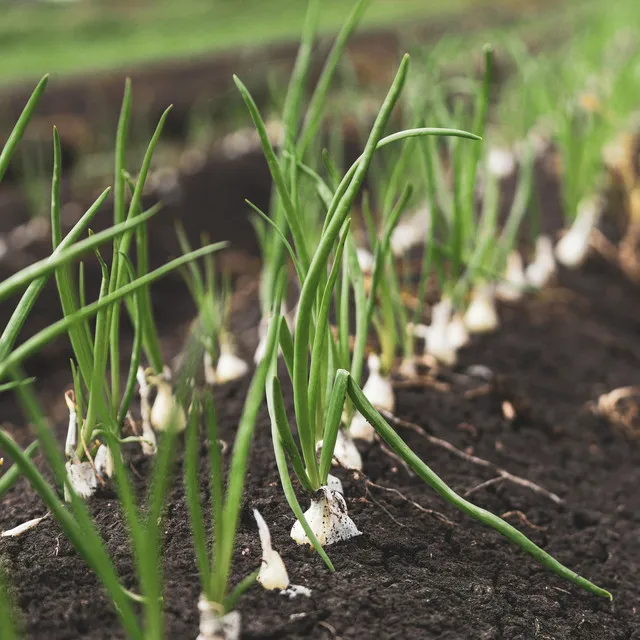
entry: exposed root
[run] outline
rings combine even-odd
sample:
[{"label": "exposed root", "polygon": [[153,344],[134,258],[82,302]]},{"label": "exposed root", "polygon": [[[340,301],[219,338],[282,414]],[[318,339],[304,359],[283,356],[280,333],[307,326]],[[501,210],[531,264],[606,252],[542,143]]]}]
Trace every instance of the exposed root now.
[{"label": "exposed root", "polygon": [[549,528],[545,526],[535,525],[531,523],[523,512],[519,510],[513,510],[501,514],[501,519],[506,519],[515,515],[521,523],[526,526],[536,531],[542,532],[546,532]]},{"label": "exposed root", "polygon": [[503,482],[506,479],[502,476],[497,476],[481,483],[469,489],[464,493],[464,497],[467,497],[479,491]]},{"label": "exposed root", "polygon": [[640,388],[631,386],[614,389],[610,392],[599,397],[597,403],[597,412],[608,420],[613,425],[619,428],[628,436],[634,438],[640,438],[640,405],[638,399],[640,395]]},{"label": "exposed root", "polygon": [[404,468],[405,472],[411,477],[415,475],[413,471],[405,461],[390,449],[381,441],[379,441],[380,448],[383,453],[392,459],[397,463]]},{"label": "exposed root", "polygon": [[[437,446],[446,450],[452,454],[468,462],[494,471],[499,477],[501,481],[505,480],[526,488],[553,501],[555,504],[562,505],[565,501],[556,494],[545,489],[539,485],[533,482],[512,474],[504,469],[489,461],[467,453],[457,448],[447,441],[431,435],[427,433],[425,429],[418,425],[401,419],[387,412],[381,412],[384,417],[395,425],[413,430],[422,436],[432,445]],[[497,478],[492,481],[486,481],[492,484],[497,483]],[[482,484],[487,487],[487,482]]]},{"label": "exposed root", "polygon": [[[380,485],[366,478],[365,479],[365,485],[367,488],[367,492],[371,499],[375,502],[368,488],[371,487],[379,489],[394,494],[418,510],[426,514],[436,518],[448,526],[453,527],[458,526],[443,514],[434,510],[426,508],[406,496],[397,489]],[[392,519],[397,522],[394,517],[389,514]],[[383,506],[382,509],[388,512]],[[402,526],[406,526],[399,523]]]},{"label": "exposed root", "polygon": [[332,625],[327,622],[323,620],[319,622],[318,621],[318,626],[323,628],[327,630],[331,635],[331,637],[335,640],[341,640],[341,638],[337,633],[336,629]]},{"label": "exposed root", "polygon": [[414,389],[431,388],[441,392],[447,392],[451,391],[451,384],[437,380],[434,376],[421,376],[416,378],[399,381],[393,381],[393,386],[394,390],[403,389]]},{"label": "exposed root", "polygon": [[104,487],[107,484],[98,471],[96,467],[93,459],[89,451],[85,441],[81,433],[80,435],[81,442],[86,457],[100,485]]},{"label": "exposed root", "polygon": [[471,389],[466,390],[463,394],[465,399],[474,399],[479,397],[483,397],[487,395],[491,395],[495,389],[495,385],[488,383]]}]

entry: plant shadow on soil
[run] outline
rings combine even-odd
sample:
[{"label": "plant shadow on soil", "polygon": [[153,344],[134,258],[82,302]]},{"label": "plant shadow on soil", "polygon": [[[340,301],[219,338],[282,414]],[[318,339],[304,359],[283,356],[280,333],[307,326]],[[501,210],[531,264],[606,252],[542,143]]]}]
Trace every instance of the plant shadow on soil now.
[{"label": "plant shadow on soil", "polygon": [[[614,603],[587,594],[553,575],[499,535],[460,514],[374,444],[363,451],[366,476],[340,470],[350,514],[364,535],[327,549],[338,571],[330,575],[316,554],[293,543],[288,534],[294,520],[282,495],[271,445],[266,408],[260,412],[240,522],[233,576],[234,583],[260,565],[260,546],[251,508],[258,508],[270,526],[275,547],[282,554],[292,582],[310,587],[313,594],[291,599],[255,586],[240,601],[244,638],[298,639],[415,638],[525,640],[529,639],[632,640],[640,639],[637,587],[640,582],[640,493],[640,451],[637,443],[589,409],[601,393],[639,382],[640,292],[609,265],[594,257],[578,272],[562,273],[554,286],[520,304],[501,308],[503,327],[498,335],[478,338],[461,353],[457,373],[481,363],[502,380],[484,393],[469,394],[470,377],[443,374],[440,385],[398,389],[396,416],[427,428],[432,434],[550,490],[566,501],[560,506],[530,489],[505,481],[474,491],[471,500],[497,514],[513,513],[506,518],[566,565],[614,593]],[[27,637],[60,640],[68,638],[123,638],[115,613],[92,575],[52,519],[48,519],[18,538],[0,540],[0,558],[8,571]],[[189,530],[179,455],[175,481],[166,507],[163,549],[167,638],[196,638],[198,623],[196,605],[200,589]],[[416,431],[398,428],[407,443],[460,494],[496,475],[432,445]],[[127,536],[114,494],[105,493],[92,499],[89,506],[126,587],[137,589]],[[3,501],[0,528],[7,528],[44,513],[43,505],[22,479]],[[215,390],[222,439],[231,444],[248,385],[248,379]],[[65,426],[60,384],[68,377],[66,358],[60,357],[41,380],[62,436]],[[255,295],[234,318],[233,327],[245,356],[253,351],[258,314]],[[191,308],[187,300],[164,294],[160,286],[154,303],[173,318],[177,307]],[[135,453],[130,462],[141,493],[150,462]],[[185,330],[181,323],[166,333],[166,352],[175,355]],[[541,185],[551,200],[545,210],[557,222],[558,207],[549,184]],[[201,470],[202,496],[207,496],[206,444],[202,444]],[[395,490],[426,509],[440,513],[450,521],[422,511],[382,486]],[[516,420],[504,418],[503,401],[508,400],[516,410]],[[29,440],[25,429],[11,429],[22,444]],[[291,389],[285,389],[285,401],[292,414]]]}]

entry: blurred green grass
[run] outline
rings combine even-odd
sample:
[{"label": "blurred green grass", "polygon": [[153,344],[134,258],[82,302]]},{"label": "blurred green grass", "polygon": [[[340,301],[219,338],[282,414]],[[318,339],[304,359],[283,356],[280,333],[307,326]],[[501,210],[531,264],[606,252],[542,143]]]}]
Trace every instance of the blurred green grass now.
[{"label": "blurred green grass", "polygon": [[[3,3],[0,12],[0,84],[37,77],[47,72],[63,74],[93,70],[104,70],[157,60],[188,57],[246,45],[250,46],[296,38],[301,30],[306,4],[305,0],[133,0],[83,0],[72,2]],[[372,0],[363,24],[367,26],[385,26],[452,15],[467,8],[488,4],[483,0]],[[342,23],[353,2],[342,0],[323,0],[320,27],[323,32],[334,31]],[[491,5],[514,6],[524,0],[492,0]]]}]

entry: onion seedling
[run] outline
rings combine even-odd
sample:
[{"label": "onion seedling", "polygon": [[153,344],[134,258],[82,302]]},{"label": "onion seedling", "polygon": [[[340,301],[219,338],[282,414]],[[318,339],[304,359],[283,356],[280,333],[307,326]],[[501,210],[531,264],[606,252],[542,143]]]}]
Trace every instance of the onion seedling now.
[{"label": "onion seedling", "polygon": [[469,502],[457,494],[438,477],[404,442],[366,398],[362,391],[346,371],[337,371],[336,380],[346,379],[347,393],[358,409],[367,419],[385,443],[425,482],[445,500],[469,516],[494,529],[509,540],[519,546],[540,563],[561,577],[570,581],[589,592],[613,600],[611,593],[577,574],[560,563],[507,522],[491,513]]},{"label": "onion seedling", "polygon": [[[291,534],[298,542],[309,542],[319,551],[328,566],[332,566],[321,546],[359,534],[357,528],[346,514],[346,504],[341,494],[328,486],[328,478],[342,416],[346,388],[344,375],[332,381],[339,357],[339,344],[348,344],[348,335],[342,335],[335,339],[327,321],[349,231],[349,215],[376,149],[392,142],[423,135],[456,135],[472,139],[476,137],[463,131],[443,129],[416,129],[398,132],[383,139],[382,135],[401,92],[406,76],[409,61],[406,55],[375,122],[363,153],[349,169],[338,185],[329,203],[321,239],[306,269],[299,245],[305,241],[294,236],[292,256],[301,280],[299,308],[294,336],[289,331],[280,313],[272,318],[293,385],[295,411],[300,447],[296,443],[286,415],[277,368],[277,344],[269,354],[269,373],[267,381],[267,399],[278,468],[287,499],[298,520]],[[355,360],[360,372],[367,332],[375,301],[373,295],[365,306],[361,305],[355,349],[361,356]],[[274,181],[283,201],[291,200],[280,165],[271,148],[267,137],[261,134],[265,155],[269,158]],[[287,456],[303,487],[312,495],[312,508],[304,516],[293,491],[287,464]],[[249,93],[240,81],[236,81],[258,130],[264,131],[264,123]],[[300,226],[300,212],[294,208],[289,212],[292,217],[291,227]],[[383,254],[377,262],[381,266],[385,258]],[[321,447],[320,461],[315,452]],[[273,309],[279,309],[279,299]],[[332,265],[327,275],[329,261]]]},{"label": "onion seedling", "polygon": [[[218,439],[217,422],[211,393],[206,391],[203,398],[195,397],[190,408],[184,463],[184,477],[189,514],[201,587],[201,594],[198,606],[200,613],[200,631],[199,640],[212,640],[222,638],[232,640],[240,636],[240,616],[234,609],[237,599],[257,580],[259,572],[255,571],[238,583],[233,589],[229,588],[234,548],[249,456],[258,412],[262,401],[269,362],[265,358],[258,366],[249,388],[236,434],[228,476],[226,494],[223,489],[224,472]],[[205,517],[200,497],[198,474],[199,425],[201,416],[205,422],[209,454],[212,532],[212,543],[207,543]],[[277,342],[277,323],[272,320],[268,332],[267,347],[270,354]],[[283,282],[275,294],[279,308]]]},{"label": "onion seedling", "polygon": [[[204,348],[204,370],[205,382],[210,385],[222,384],[245,376],[249,370],[249,365],[237,355],[233,336],[230,331],[231,289],[229,278],[223,275],[221,286],[217,287],[213,258],[210,256],[204,259],[204,266],[202,270],[193,261],[183,273],[184,278],[198,311],[197,321]],[[178,237],[181,248],[185,254],[192,250],[183,228],[178,227]]]},{"label": "onion seedling", "polygon": [[[267,141],[269,152],[267,159],[273,178],[281,182],[273,192],[271,203],[271,217],[275,224],[273,228],[256,220],[263,262],[260,293],[262,320],[260,328],[260,340],[254,359],[257,363],[265,354],[266,329],[271,308],[276,280],[285,259],[285,246],[282,240],[290,231],[295,241],[301,266],[305,272],[309,265],[310,238],[294,215],[293,210],[300,198],[295,158],[302,159],[308,151],[319,129],[329,89],[347,42],[367,7],[369,0],[358,0],[335,40],[309,101],[304,120],[302,116],[302,105],[311,59],[311,55],[320,8],[320,0],[309,0],[300,46],[284,102],[282,120],[284,129],[282,149],[279,158],[272,149],[264,123],[258,130],[264,149]],[[281,165],[281,170],[274,174],[273,170],[275,161]],[[289,184],[285,195],[283,189],[285,183]]]},{"label": "onion seedling", "polygon": [[[52,432],[40,408],[30,395],[25,393],[23,384],[15,389],[28,422],[35,425],[41,447],[59,486],[63,487],[70,504],[67,508],[30,459],[19,448],[7,433],[0,431],[0,445],[8,454],[38,494],[67,537],[87,564],[96,574],[112,602],[124,630],[129,638],[143,640],[164,638],[161,562],[161,527],[163,506],[168,487],[178,431],[175,427],[168,429],[161,443],[152,474],[146,510],[143,514],[136,502],[133,486],[122,457],[120,442],[117,433],[118,425],[112,422],[103,425],[100,434],[105,439],[112,454],[115,484],[125,518],[125,522],[131,541],[140,595],[135,595],[124,586],[84,502],[76,492]],[[143,619],[141,623],[133,608],[133,600],[142,604]],[[186,393],[186,386],[182,384],[182,393]]]},{"label": "onion seedling", "polygon": [[560,110],[556,141],[559,147],[562,166],[562,198],[566,223],[569,229],[557,245],[555,253],[557,260],[566,267],[575,268],[583,263],[587,254],[591,232],[597,224],[603,207],[603,200],[594,193],[601,173],[600,154],[607,136],[607,124],[597,97],[594,104],[580,104],[580,101],[571,101]]},{"label": "onion seedling", "polygon": [[[467,277],[473,284],[471,301],[465,315],[465,323],[471,334],[494,330],[500,325],[494,299],[496,295],[502,299],[517,300],[526,289],[522,260],[515,246],[519,227],[527,211],[532,191],[533,165],[533,155],[530,149],[525,154],[519,174],[517,189],[501,233],[498,234],[499,187],[497,178],[487,174],[487,184],[485,190],[482,216],[478,228],[479,235],[476,247],[470,261]],[[501,274],[494,283],[487,279],[487,274]]]},{"label": "onion seedling", "polygon": [[[54,252],[50,258],[30,266],[0,284],[0,300],[18,287],[31,283],[19,306],[23,308],[32,303],[48,273],[55,271],[64,318],[40,332],[15,349],[10,350],[22,320],[18,319],[6,329],[0,341],[3,357],[0,361],[0,380],[9,373],[36,349],[60,333],[68,333],[78,369],[74,374],[75,399],[86,409],[86,414],[79,413],[75,401],[70,401],[70,438],[74,443],[74,449],[67,447],[69,477],[76,483],[75,487],[87,498],[96,487],[94,476],[82,472],[85,462],[92,466],[89,445],[99,424],[118,424],[118,434],[131,406],[141,351],[150,316],[146,313],[141,292],[155,279],[194,258],[221,248],[221,244],[190,253],[150,273],[141,272],[135,277],[133,267],[124,252],[126,241],[135,227],[140,228],[157,209],[131,216],[111,230],[75,244],[64,250],[59,249],[63,243],[60,220],[60,199],[61,157],[59,136],[54,128],[54,162],[51,204],[51,225]],[[127,379],[122,397],[115,396],[118,388],[109,387],[107,370],[117,360],[119,366],[119,334],[113,331],[111,324],[115,316],[113,304],[131,297],[134,322],[134,347],[131,354]],[[114,240],[112,265],[110,270],[100,254],[96,253],[102,272],[102,280],[98,300],[90,304],[85,303],[84,272],[81,262],[77,285],[71,278],[69,262],[109,238],[121,237]],[[114,287],[121,265],[128,280]],[[95,325],[91,327],[87,319],[96,315]],[[71,233],[72,240],[78,236]]]}]

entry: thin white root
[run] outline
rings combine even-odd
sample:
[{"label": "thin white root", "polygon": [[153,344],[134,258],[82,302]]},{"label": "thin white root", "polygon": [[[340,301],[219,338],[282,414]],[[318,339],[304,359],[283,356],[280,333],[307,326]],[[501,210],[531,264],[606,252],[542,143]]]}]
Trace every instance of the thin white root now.
[{"label": "thin white root", "polygon": [[[343,495],[326,487],[321,487],[311,500],[311,505],[304,515],[312,531],[322,546],[330,545],[362,534],[348,515],[346,503]],[[298,545],[311,544],[300,522],[296,521],[291,531],[291,537]]]},{"label": "thin white root", "polygon": [[287,571],[283,561],[279,553],[272,548],[270,531],[266,522],[258,510],[254,509],[253,514],[257,524],[262,550],[262,563],[257,580],[266,590],[283,590],[287,589],[290,583]]}]

